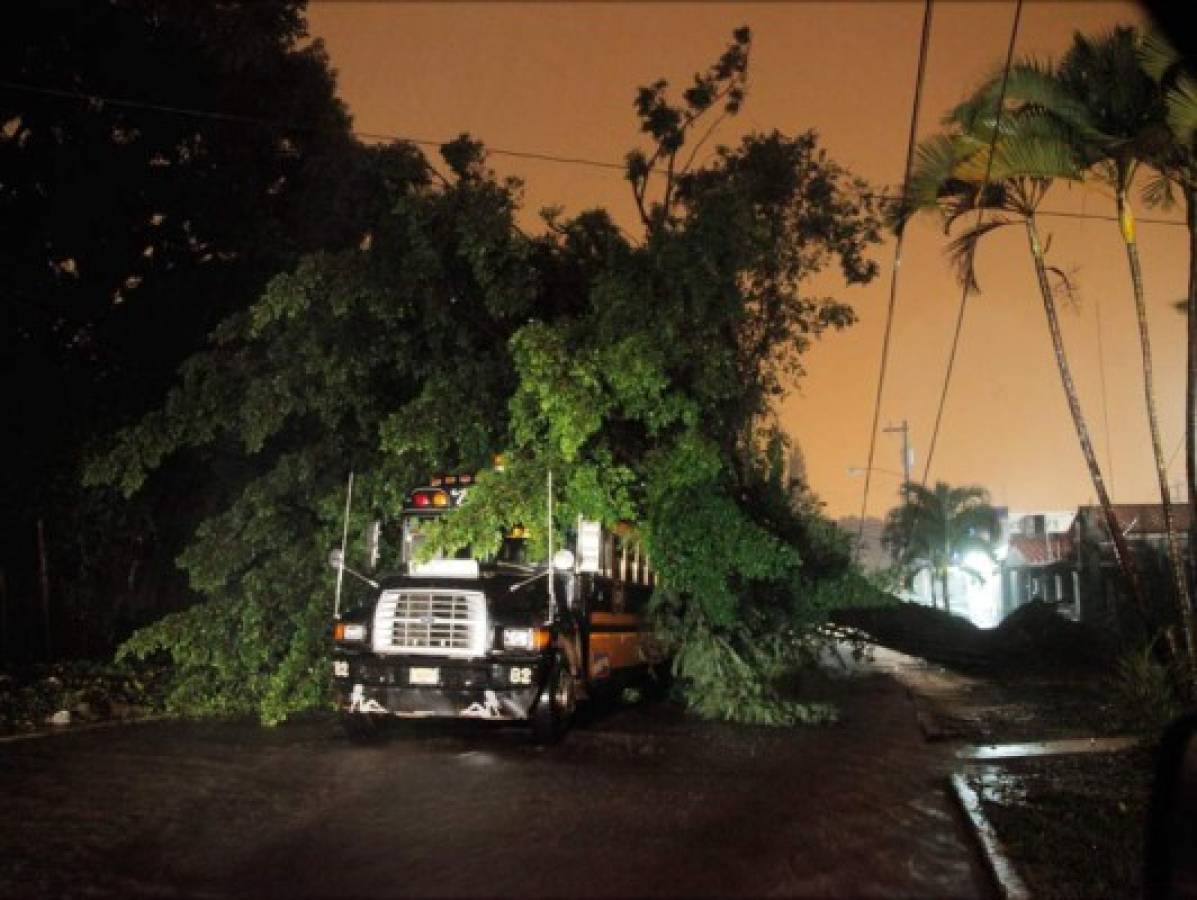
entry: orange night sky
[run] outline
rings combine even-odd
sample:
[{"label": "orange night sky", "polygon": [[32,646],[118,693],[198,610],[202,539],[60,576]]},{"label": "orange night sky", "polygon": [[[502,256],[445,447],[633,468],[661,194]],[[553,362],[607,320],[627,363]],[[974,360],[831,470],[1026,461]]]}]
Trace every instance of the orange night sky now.
[{"label": "orange night sky", "polygon": [[[309,9],[311,32],[325,40],[357,130],[440,141],[466,130],[492,147],[616,162],[639,141],[631,102],[637,86],[663,76],[679,87],[720,54],[734,28],[745,23],[753,29],[749,97],[742,114],[724,124],[712,143],[734,144],[746,130],[818,131],[832,157],[879,188],[897,186],[902,176],[923,11],[922,2],[670,3],[444,3],[316,2]],[[930,479],[987,486],[996,503],[1018,509],[1067,509],[1092,501],[1092,492],[1063,398],[1022,229],[1012,228],[991,237],[978,258],[983,293],[971,299]],[[1116,502],[1158,501],[1142,399],[1138,348],[1124,257],[1114,222],[1045,216],[1040,227],[1051,234],[1050,261],[1076,276],[1080,303],[1062,314],[1068,350],[1099,457]],[[849,331],[829,336],[807,356],[808,373],[780,410],[783,424],[806,455],[810,483],[835,516],[859,513],[864,480],[847,471],[866,462],[893,254],[892,241],[876,250],[884,275],[869,287],[847,290],[830,278],[819,287],[853,303],[862,321]],[[943,256],[946,241],[936,221],[927,218],[907,232],[881,425],[909,420],[917,477],[923,473],[960,293]],[[1003,61],[1014,13],[1014,2],[937,2],[934,11],[919,135],[933,134],[941,115]],[[1182,435],[1185,320],[1171,306],[1186,293],[1186,235],[1183,226],[1143,224],[1140,229],[1164,441],[1173,481],[1183,478]],[[630,232],[637,228],[629,189],[618,171],[492,156],[495,171],[526,180],[526,224],[534,228],[539,207],[561,204],[568,213],[605,205]],[[1133,4],[1027,1],[1022,14],[1016,55],[1058,58],[1076,29],[1090,32],[1144,17]],[[1113,201],[1098,187],[1059,186],[1043,208],[1110,215]],[[878,471],[870,491],[869,514],[880,515],[895,499],[899,478]],[[880,434],[875,466],[892,471],[901,469],[898,437]],[[1181,219],[1139,207],[1140,217]]]}]

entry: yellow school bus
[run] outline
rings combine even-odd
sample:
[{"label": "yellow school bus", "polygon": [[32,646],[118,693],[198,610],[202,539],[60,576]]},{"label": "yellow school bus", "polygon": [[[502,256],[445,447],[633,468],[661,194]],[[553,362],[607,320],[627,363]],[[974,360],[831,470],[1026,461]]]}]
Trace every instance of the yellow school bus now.
[{"label": "yellow school bus", "polygon": [[[528,722],[536,740],[547,743],[559,740],[573,721],[578,704],[609,698],[622,688],[657,676],[664,660],[645,617],[656,578],[635,534],[629,528],[605,529],[596,523],[578,522],[572,550],[557,551],[553,559],[535,564],[526,561],[527,543],[520,528],[507,535],[498,554],[481,560],[464,553],[454,558],[417,559],[422,526],[457,507],[466,498],[472,478],[447,475],[407,493],[399,530],[399,565],[392,574],[364,577],[375,589],[366,602],[334,615],[333,688],[347,733],[355,739],[371,738],[388,718],[447,717]],[[334,554],[334,565],[351,572]]]}]

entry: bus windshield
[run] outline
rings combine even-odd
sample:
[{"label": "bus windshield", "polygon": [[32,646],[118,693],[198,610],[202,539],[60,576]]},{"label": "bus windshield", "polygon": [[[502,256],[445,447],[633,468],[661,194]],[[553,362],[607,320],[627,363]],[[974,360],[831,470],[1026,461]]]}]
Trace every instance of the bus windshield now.
[{"label": "bus windshield", "polygon": [[[408,565],[416,561],[426,537],[423,530],[427,523],[436,519],[438,515],[416,514],[409,514],[402,517],[401,562]],[[502,564],[524,566],[529,565],[527,558],[527,539],[522,536],[516,537],[508,535],[504,537],[496,554],[478,560],[483,563],[496,562]],[[470,547],[464,547],[451,554],[435,554],[429,559],[476,559]]]}]

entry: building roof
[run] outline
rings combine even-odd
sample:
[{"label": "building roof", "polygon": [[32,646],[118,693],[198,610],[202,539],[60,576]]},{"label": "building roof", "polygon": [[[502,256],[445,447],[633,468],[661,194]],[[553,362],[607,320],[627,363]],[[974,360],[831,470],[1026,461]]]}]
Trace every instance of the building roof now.
[{"label": "building roof", "polygon": [[[1152,535],[1161,535],[1165,533],[1163,509],[1162,504],[1113,504],[1115,518],[1123,532],[1130,538]],[[1179,503],[1173,502],[1172,507],[1174,527],[1181,532],[1188,530],[1191,522],[1190,510],[1187,503]],[[1079,507],[1078,518],[1093,523],[1105,531],[1105,521],[1101,506],[1091,505]]]},{"label": "building roof", "polygon": [[1031,536],[1016,534],[1010,535],[1007,559],[1007,565],[1022,566],[1038,566],[1052,564],[1072,555],[1074,543],[1071,535],[1064,533],[1050,533],[1046,535]]}]

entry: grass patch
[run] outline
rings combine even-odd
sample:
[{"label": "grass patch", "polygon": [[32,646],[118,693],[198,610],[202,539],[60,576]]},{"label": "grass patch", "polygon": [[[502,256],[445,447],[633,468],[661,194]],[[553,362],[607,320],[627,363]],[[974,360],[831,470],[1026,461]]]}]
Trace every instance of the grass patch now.
[{"label": "grass patch", "polygon": [[1021,760],[999,771],[968,777],[980,796],[985,813],[1036,898],[1085,898],[1141,896],[1144,841],[1153,759],[1149,750],[1138,749],[1118,754],[1094,754]]}]

